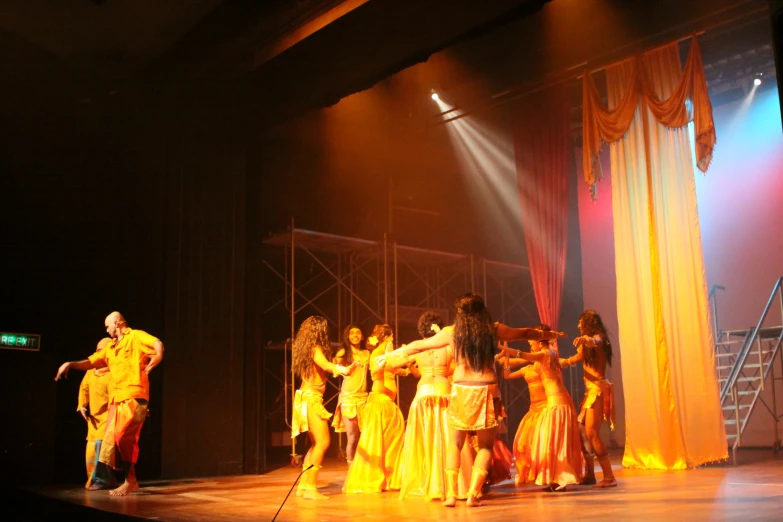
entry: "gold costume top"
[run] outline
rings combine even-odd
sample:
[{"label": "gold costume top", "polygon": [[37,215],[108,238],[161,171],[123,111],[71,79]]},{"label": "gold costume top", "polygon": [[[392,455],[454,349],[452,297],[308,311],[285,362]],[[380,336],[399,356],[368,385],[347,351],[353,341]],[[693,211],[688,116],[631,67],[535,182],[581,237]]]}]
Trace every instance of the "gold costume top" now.
[{"label": "gold costume top", "polygon": [[541,408],[545,406],[547,401],[543,383],[538,365],[534,364],[531,364],[524,369],[523,376],[529,388],[530,404],[530,409],[532,410]]},{"label": "gold costume top", "polygon": [[387,367],[379,369],[375,361],[380,355],[385,355],[393,350],[393,346],[389,343],[384,342],[374,349],[370,356],[370,361],[371,375],[373,382],[372,391],[376,393],[383,393],[392,399],[396,399],[397,389],[397,384],[395,372]]},{"label": "gold costume top", "polygon": [[340,391],[341,395],[344,394],[349,395],[357,393],[366,393],[367,389],[367,381],[366,376],[370,358],[370,350],[357,350],[351,347],[353,357],[353,361],[357,363],[355,370],[349,375],[343,376],[343,379]]},{"label": "gold costume top", "polygon": [[451,373],[451,367],[453,358],[447,347],[417,354],[414,357],[420,371],[421,377],[417,385],[417,395],[431,395],[448,396],[451,391],[451,385],[448,377]]}]

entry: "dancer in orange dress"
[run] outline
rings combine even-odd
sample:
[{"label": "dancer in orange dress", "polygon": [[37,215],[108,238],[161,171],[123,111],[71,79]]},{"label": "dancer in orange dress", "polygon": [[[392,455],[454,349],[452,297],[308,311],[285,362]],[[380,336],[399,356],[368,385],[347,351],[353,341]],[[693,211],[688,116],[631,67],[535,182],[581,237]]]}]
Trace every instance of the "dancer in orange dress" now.
[{"label": "dancer in orange dress", "polygon": [[[607,450],[600,437],[600,427],[605,420],[610,423],[610,429],[614,430],[614,406],[613,385],[605,378],[607,365],[611,366],[612,358],[612,345],[608,334],[599,314],[593,310],[586,310],[580,317],[578,325],[581,336],[573,341],[578,350],[576,355],[562,361],[564,366],[570,366],[583,360],[585,393],[580,410],[579,419],[586,470],[582,484],[595,484],[596,488],[616,487],[617,483],[612,470]],[[602,481],[596,484],[594,468],[594,459],[598,460],[603,472]]]},{"label": "dancer in orange dress", "polygon": [[[541,416],[547,405],[547,399],[539,369],[535,364],[529,364],[515,371],[511,370],[509,357],[506,353],[504,364],[504,379],[511,379],[524,378],[528,385],[530,401],[530,407],[520,423],[513,442],[513,452],[517,474],[514,481],[518,485],[524,485],[530,480],[531,460],[531,443],[534,434],[538,432]],[[531,352],[537,352],[540,348],[540,342],[530,340]],[[524,364],[528,362],[521,359],[517,359]]]},{"label": "dancer in orange dress", "polygon": [[502,408],[494,365],[495,348],[498,340],[505,341],[558,338],[565,334],[526,328],[512,328],[499,323],[493,323],[482,297],[476,294],[465,294],[456,300],[455,305],[457,313],[454,326],[445,328],[431,338],[416,341],[393,352],[387,356],[378,358],[376,364],[382,367],[388,365],[392,367],[407,364],[410,356],[421,352],[448,347],[456,361],[456,366],[449,405],[449,428],[451,432],[449,448],[447,454],[446,484],[447,492],[443,506],[452,507],[456,504],[456,493],[461,451],[469,431],[475,431],[479,449],[474,463],[467,503],[470,507],[481,506],[481,490],[487,476],[491,462],[496,429]]},{"label": "dancer in orange dress", "polygon": [[331,345],[328,338],[328,323],[324,317],[312,316],[303,321],[293,343],[292,366],[294,373],[302,379],[300,388],[296,391],[293,409],[292,424],[292,439],[304,432],[308,433],[311,445],[303,461],[303,472],[297,488],[297,495],[308,499],[319,500],[329,498],[316,490],[318,472],[322,467],[323,457],[330,444],[330,437],[328,420],[331,416],[323,405],[323,395],[326,385],[326,372],[330,372],[334,375],[349,375],[355,367],[331,363]]},{"label": "dancer in orange dress", "polygon": [[342,384],[332,425],[337,433],[346,433],[347,438],[345,454],[348,464],[352,463],[360,433],[359,426],[359,415],[368,398],[367,385],[367,372],[369,364],[370,351],[362,346],[363,336],[361,329],[355,325],[349,325],[343,332],[343,346],[335,356],[334,362],[347,366],[356,361],[356,368],[350,375],[343,378]]},{"label": "dancer in orange dress", "polygon": [[[563,384],[561,367],[556,349],[546,341],[540,341],[538,350],[528,353],[501,347],[504,352],[534,363],[540,375],[548,404],[541,413],[538,429],[532,432],[530,440],[530,469],[528,477],[537,484],[548,486],[553,491],[564,491],[567,485],[578,484],[582,478],[579,428],[574,404]],[[547,329],[547,325],[542,325],[543,330]]]},{"label": "dancer in orange dress", "polygon": [[396,375],[410,375],[410,370],[385,369],[374,364],[376,360],[392,350],[394,337],[390,325],[376,325],[368,342],[371,346],[377,346],[370,355],[370,368],[373,385],[367,401],[360,417],[360,426],[361,434],[354,459],[349,469],[342,491],[349,494],[372,493],[400,489],[400,461],[404,438],[405,424],[401,411],[395,402],[397,391]]}]

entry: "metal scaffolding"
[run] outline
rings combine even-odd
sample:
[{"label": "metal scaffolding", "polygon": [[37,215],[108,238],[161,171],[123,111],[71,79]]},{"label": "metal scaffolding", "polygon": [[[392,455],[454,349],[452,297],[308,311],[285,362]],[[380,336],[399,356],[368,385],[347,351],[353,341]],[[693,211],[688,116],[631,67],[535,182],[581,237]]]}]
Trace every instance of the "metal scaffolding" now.
[{"label": "metal scaffolding", "polygon": [[[515,326],[536,324],[539,320],[529,309],[533,289],[528,267],[474,258],[470,256],[400,245],[389,241],[372,241],[298,229],[292,225],[287,231],[265,239],[264,244],[270,247],[265,253],[263,264],[284,289],[269,301],[264,314],[271,316],[283,309],[290,320],[290,330],[284,333],[278,321],[265,328],[265,338],[277,341],[268,344],[267,351],[283,350],[285,367],[290,370],[290,345],[297,325],[310,315],[322,315],[340,334],[347,324],[358,324],[365,332],[375,324],[386,323],[392,327],[398,341],[409,341],[418,337],[415,329],[419,317],[425,310],[437,310],[447,323],[452,320],[452,303],[457,296],[469,291],[482,293],[496,320]],[[507,405],[510,426],[516,426],[527,405],[527,388],[522,379],[503,383],[504,401]],[[293,371],[281,372],[271,364],[264,367],[283,386],[283,401],[266,413],[268,417],[283,414],[288,428],[295,390]],[[337,381],[331,381],[324,403],[337,399],[339,391]],[[397,396],[412,396],[411,387],[403,383]],[[295,442],[292,441],[292,463],[299,463]],[[402,400],[403,411],[407,412],[407,400]]]}]

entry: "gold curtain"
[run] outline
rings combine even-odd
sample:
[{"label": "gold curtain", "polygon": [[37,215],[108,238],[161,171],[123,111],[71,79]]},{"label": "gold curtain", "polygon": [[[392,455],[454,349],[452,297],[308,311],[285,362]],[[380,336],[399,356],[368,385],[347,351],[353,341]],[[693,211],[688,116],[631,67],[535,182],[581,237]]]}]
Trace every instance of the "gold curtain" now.
[{"label": "gold curtain", "polygon": [[[694,122],[703,128],[696,130],[700,165],[707,169],[715,139],[707,91],[695,96],[697,79],[704,76],[694,70],[694,64],[701,64],[695,40],[683,75],[676,43],[606,69],[610,110],[600,107],[597,98],[585,99],[585,148],[589,136],[613,140],[610,144],[618,322],[626,412],[626,436],[623,466],[653,469],[684,469],[727,458],[727,444],[714,367],[713,346],[691,150],[686,126],[692,115],[686,107],[686,98],[693,98],[694,113],[704,111]],[[585,93],[596,93],[591,77],[585,74]],[[594,153],[601,142],[592,141]]]},{"label": "gold curtain", "polygon": [[[601,177],[598,159],[602,144],[616,142],[627,132],[634,118],[636,109],[640,102],[647,106],[656,120],[667,127],[678,128],[694,121],[697,165],[702,172],[706,172],[711,161],[716,138],[711,103],[709,99],[698,40],[694,35],[691,41],[691,47],[685,67],[677,85],[668,98],[661,100],[656,93],[655,80],[651,78],[644,66],[645,55],[633,58],[622,65],[630,68],[624,95],[612,111],[604,107],[590,73],[585,71],[583,83],[583,165],[585,180],[592,190],[594,200],[596,196],[595,182]],[[599,176],[595,172],[596,166],[599,170]]]}]

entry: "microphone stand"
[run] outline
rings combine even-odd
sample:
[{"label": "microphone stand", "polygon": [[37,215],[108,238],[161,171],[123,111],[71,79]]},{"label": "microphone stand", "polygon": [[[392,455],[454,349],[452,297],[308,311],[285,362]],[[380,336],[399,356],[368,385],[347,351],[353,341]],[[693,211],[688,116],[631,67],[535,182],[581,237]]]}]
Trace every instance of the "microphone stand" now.
[{"label": "microphone stand", "polygon": [[311,465],[304,469],[300,472],[282,503],[272,520],[274,522],[288,498],[304,472],[305,472],[312,468],[315,464],[311,464]]}]

